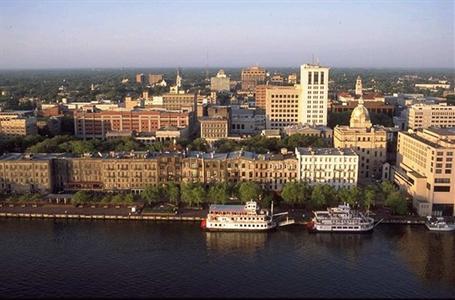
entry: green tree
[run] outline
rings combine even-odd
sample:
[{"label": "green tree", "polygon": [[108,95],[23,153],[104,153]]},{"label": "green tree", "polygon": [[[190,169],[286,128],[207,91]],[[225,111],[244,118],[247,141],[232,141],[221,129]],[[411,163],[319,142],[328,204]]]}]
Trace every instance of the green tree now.
[{"label": "green tree", "polygon": [[135,198],[133,194],[131,193],[127,193],[123,198],[123,202],[121,203],[128,204],[133,204],[135,202]]},{"label": "green tree", "polygon": [[355,187],[349,189],[347,188],[343,188],[339,189],[337,193],[338,195],[339,200],[344,203],[345,202],[352,206],[354,206],[360,202],[361,198],[361,192],[359,188]]},{"label": "green tree", "polygon": [[183,183],[181,187],[181,197],[182,201],[189,205],[190,207],[196,205],[200,205],[205,201],[206,195],[205,189],[203,187],[200,183]]},{"label": "green tree", "polygon": [[249,182],[241,182],[239,186],[238,191],[239,197],[242,202],[242,203],[246,203],[248,201],[253,200],[257,200],[257,199],[261,193],[261,188],[257,183],[247,181]]},{"label": "green tree", "polygon": [[112,202],[112,195],[108,194],[107,194],[103,196],[101,200],[101,203],[103,203],[107,204]]},{"label": "green tree", "polygon": [[313,188],[310,200],[310,207],[312,208],[316,208],[316,209],[324,207],[327,203],[324,193],[323,186],[321,185],[317,185]]},{"label": "green tree", "polygon": [[200,138],[196,138],[192,143],[188,145],[188,149],[192,151],[200,151],[207,152],[209,148],[209,146],[205,139]]},{"label": "green tree", "polygon": [[302,204],[304,202],[304,198],[303,200],[304,195],[302,192],[301,188],[301,184],[298,182],[287,182],[284,186],[282,191],[281,194],[282,197],[285,202],[286,203],[294,206],[298,204]]},{"label": "green tree", "polygon": [[149,185],[142,191],[140,195],[143,200],[149,205],[156,204],[162,201],[163,192],[161,187],[152,185]]},{"label": "green tree", "polygon": [[168,183],[167,183],[165,191],[166,197],[168,201],[175,205],[178,205],[180,198],[180,190],[178,186],[174,182],[170,182]]},{"label": "green tree", "polygon": [[391,208],[393,214],[403,215],[407,213],[408,210],[407,205],[407,201],[405,197],[398,191],[392,191],[387,197],[386,202],[385,200],[385,205]]},{"label": "green tree", "polygon": [[124,202],[124,198],[122,194],[117,194],[113,196],[111,200],[113,204],[123,204]]},{"label": "green tree", "polygon": [[83,191],[77,191],[73,196],[71,200],[71,202],[73,205],[86,204],[90,202],[90,196],[87,192]]},{"label": "green tree", "polygon": [[373,187],[369,186],[364,190],[362,204],[364,208],[368,211],[369,211],[371,206],[376,204],[375,203],[376,195],[376,191]]},{"label": "green tree", "polygon": [[224,182],[219,182],[221,183],[216,183],[210,186],[209,190],[208,191],[208,198],[209,202],[214,203],[219,203],[223,204],[227,202],[229,199],[228,185]]}]

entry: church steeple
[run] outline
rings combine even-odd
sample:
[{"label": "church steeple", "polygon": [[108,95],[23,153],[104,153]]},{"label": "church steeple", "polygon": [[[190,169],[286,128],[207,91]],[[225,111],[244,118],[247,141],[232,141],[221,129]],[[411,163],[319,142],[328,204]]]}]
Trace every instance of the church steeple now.
[{"label": "church steeple", "polygon": [[359,96],[363,95],[362,88],[362,81],[360,76],[358,76],[356,81],[355,90],[355,95]]},{"label": "church steeple", "polygon": [[182,78],[180,74],[180,70],[179,68],[177,69],[176,84],[177,88],[181,88],[182,86]]}]

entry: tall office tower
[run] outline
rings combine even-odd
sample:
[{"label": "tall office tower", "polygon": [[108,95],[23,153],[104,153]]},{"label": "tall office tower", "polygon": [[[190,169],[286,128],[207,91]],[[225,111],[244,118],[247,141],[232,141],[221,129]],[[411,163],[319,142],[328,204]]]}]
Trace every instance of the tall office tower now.
[{"label": "tall office tower", "polygon": [[355,95],[359,96],[363,95],[362,89],[363,89],[362,85],[362,81],[360,76],[358,76],[356,81],[355,90]]},{"label": "tall office tower", "polygon": [[327,125],[328,90],[329,72],[329,68],[313,64],[304,64],[301,67],[300,89],[301,87],[301,100],[299,104],[299,110],[301,123],[313,125]]}]

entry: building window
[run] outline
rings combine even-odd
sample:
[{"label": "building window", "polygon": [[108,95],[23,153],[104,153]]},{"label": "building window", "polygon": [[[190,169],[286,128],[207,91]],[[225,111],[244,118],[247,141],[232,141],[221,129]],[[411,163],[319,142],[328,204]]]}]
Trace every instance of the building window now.
[{"label": "building window", "polygon": [[434,186],[434,192],[450,192],[450,186]]}]

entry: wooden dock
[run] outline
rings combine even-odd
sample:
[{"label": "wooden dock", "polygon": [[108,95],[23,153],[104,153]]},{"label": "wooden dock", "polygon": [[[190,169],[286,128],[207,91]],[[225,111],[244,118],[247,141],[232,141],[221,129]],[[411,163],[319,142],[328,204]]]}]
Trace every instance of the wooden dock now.
[{"label": "wooden dock", "polygon": [[98,215],[94,214],[90,215],[86,214],[56,214],[34,213],[0,213],[0,217],[13,218],[27,218],[50,219],[80,219],[103,220],[132,220],[159,221],[179,221],[198,222],[202,220],[202,217],[180,216],[174,216],[152,215]]}]

